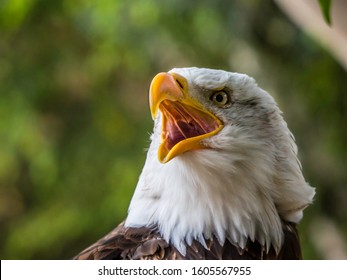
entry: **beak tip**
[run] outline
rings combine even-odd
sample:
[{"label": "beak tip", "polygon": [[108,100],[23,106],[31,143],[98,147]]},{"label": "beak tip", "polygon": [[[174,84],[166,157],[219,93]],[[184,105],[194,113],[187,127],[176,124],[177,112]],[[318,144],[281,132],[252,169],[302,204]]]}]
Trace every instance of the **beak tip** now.
[{"label": "beak tip", "polygon": [[152,111],[151,113],[151,117],[153,121],[156,119],[156,114],[157,116],[156,112],[155,115]]},{"label": "beak tip", "polygon": [[160,104],[156,104],[156,105],[151,102],[150,103],[150,111],[152,119],[153,120],[155,120],[157,116],[159,108],[158,109],[159,105]]}]

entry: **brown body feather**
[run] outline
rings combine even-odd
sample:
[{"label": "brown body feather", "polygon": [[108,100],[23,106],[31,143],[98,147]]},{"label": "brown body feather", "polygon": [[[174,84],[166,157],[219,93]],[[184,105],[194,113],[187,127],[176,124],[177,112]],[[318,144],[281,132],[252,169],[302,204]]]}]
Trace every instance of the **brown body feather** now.
[{"label": "brown body feather", "polygon": [[301,252],[299,238],[295,223],[283,223],[284,243],[278,255],[271,246],[268,252],[257,241],[253,242],[249,240],[245,249],[242,249],[232,244],[227,240],[222,247],[215,238],[206,241],[207,249],[197,241],[193,241],[192,245],[187,247],[186,255],[184,256],[170,244],[165,241],[155,229],[145,228],[125,228],[123,222],[106,236],[76,256],[75,259],[83,260],[100,259],[108,260],[113,259],[119,260],[128,259],[135,259],[174,260],[190,259],[191,260],[238,260],[277,259],[301,259]]}]

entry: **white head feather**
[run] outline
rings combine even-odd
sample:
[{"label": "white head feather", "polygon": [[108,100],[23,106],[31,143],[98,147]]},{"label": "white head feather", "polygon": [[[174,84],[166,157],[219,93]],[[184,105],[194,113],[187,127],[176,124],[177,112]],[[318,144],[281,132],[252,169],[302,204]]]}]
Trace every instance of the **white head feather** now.
[{"label": "white head feather", "polygon": [[[256,82],[247,75],[217,70],[193,68],[182,68],[169,71],[187,79],[189,96],[197,100],[224,123],[224,128],[217,134],[202,141],[210,149],[193,150],[180,155],[165,164],[159,162],[157,154],[161,139],[161,113],[156,119],[153,133],[145,164],[129,208],[126,227],[157,226],[166,241],[170,242],[184,255],[187,244],[197,239],[202,245],[214,234],[222,246],[226,239],[242,248],[246,245],[247,239],[257,240],[267,249],[272,245],[278,252],[283,242],[282,220],[298,223],[303,215],[303,209],[312,202],[315,193],[314,189],[305,182],[297,156],[297,149],[294,139],[275,102],[269,94],[257,86]],[[228,87],[232,93],[232,106],[223,109],[215,107],[209,100],[207,92]]]}]

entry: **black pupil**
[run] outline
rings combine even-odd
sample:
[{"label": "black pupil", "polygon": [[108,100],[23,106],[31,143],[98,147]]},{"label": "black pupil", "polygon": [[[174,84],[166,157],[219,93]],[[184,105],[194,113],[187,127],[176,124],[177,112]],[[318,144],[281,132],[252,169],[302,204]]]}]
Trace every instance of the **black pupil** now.
[{"label": "black pupil", "polygon": [[222,94],[218,94],[215,96],[215,100],[219,103],[223,102],[224,98]]}]

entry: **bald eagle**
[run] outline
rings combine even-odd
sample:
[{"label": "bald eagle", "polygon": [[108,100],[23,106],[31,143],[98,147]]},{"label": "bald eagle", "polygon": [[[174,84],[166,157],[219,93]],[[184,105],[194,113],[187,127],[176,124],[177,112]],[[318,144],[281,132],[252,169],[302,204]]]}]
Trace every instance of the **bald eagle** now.
[{"label": "bald eagle", "polygon": [[154,120],[154,130],[143,169],[129,207],[126,219],[111,232],[75,257],[77,259],[298,259],[302,258],[299,238],[296,226],[303,217],[303,210],[312,202],[315,192],[304,179],[297,155],[297,147],[279,108],[272,97],[258,86],[254,79],[244,74],[201,68],[175,68],[168,72],[156,75],[151,83],[149,96],[151,113]]}]

